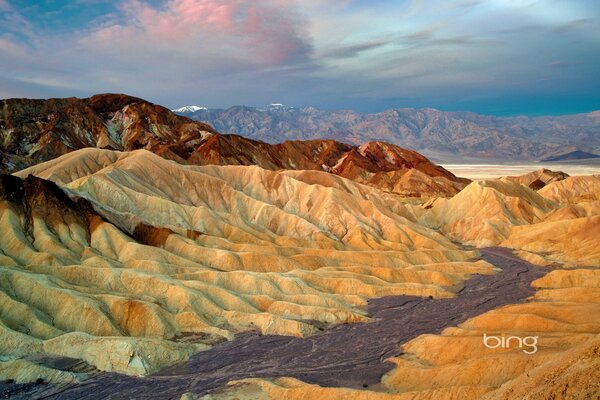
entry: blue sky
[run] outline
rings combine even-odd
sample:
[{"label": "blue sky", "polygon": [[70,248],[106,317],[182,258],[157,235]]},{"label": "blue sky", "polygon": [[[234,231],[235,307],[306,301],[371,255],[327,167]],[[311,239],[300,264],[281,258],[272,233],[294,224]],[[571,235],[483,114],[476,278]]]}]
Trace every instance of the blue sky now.
[{"label": "blue sky", "polygon": [[97,93],[112,92],[132,94],[169,107],[191,104],[222,108],[237,104],[258,105],[275,102],[297,106],[310,105],[327,109],[347,108],[370,112],[399,107],[431,107],[446,110],[465,110],[498,115],[524,114],[533,115],[576,113],[600,109],[600,2],[589,0],[409,0],[405,1],[245,0],[104,0],[42,1],[0,0],[0,98],[86,96]]}]

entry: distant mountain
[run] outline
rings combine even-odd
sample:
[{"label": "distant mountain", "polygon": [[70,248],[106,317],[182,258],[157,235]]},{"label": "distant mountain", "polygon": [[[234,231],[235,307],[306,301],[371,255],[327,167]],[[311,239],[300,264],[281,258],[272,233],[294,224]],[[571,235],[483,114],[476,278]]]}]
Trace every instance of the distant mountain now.
[{"label": "distant mountain", "polygon": [[235,106],[227,109],[212,109],[183,113],[192,119],[209,123],[221,132],[239,134],[246,137],[273,143],[289,140],[301,140],[327,138],[355,145],[371,141],[383,141],[414,149],[426,153],[440,153],[494,159],[517,160],[537,160],[555,154],[559,151],[582,149],[592,152],[600,149],[600,112],[554,117],[501,117],[481,115],[468,112],[445,112],[433,109],[395,109],[373,114],[364,114],[349,110],[325,111],[310,107],[296,108],[280,105],[271,105],[266,107]]},{"label": "distant mountain", "polygon": [[600,155],[578,150],[551,157],[540,160],[543,162],[552,162],[561,161],[576,160],[589,159],[600,158]]},{"label": "distant mountain", "polygon": [[267,107],[262,107],[256,108],[257,111],[264,112],[270,112],[283,113],[292,111],[296,110],[294,109],[296,108],[279,103],[273,103],[266,106]]},{"label": "distant mountain", "polygon": [[184,106],[180,108],[171,110],[172,111],[178,113],[184,114],[187,113],[191,113],[202,110],[207,110],[207,108],[205,107],[196,106],[192,105],[193,106]]}]

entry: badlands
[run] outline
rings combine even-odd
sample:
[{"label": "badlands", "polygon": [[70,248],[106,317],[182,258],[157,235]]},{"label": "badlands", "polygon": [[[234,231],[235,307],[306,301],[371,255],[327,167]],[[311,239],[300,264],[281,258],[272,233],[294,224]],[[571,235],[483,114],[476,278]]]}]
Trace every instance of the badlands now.
[{"label": "badlands", "polygon": [[[377,141],[354,147],[331,141],[288,142],[274,146],[218,132],[137,98],[107,97],[37,104],[33,107],[4,106],[3,129],[2,169],[0,202],[0,396],[15,398],[73,398],[338,399],[598,399],[600,390],[600,175],[577,176],[541,171],[522,176],[473,181],[458,178],[417,153]],[[487,349],[482,342],[483,334],[539,338],[535,354],[527,354],[517,347]],[[27,141],[19,141],[20,125],[38,119],[27,126]],[[80,118],[88,122],[75,129]]]}]

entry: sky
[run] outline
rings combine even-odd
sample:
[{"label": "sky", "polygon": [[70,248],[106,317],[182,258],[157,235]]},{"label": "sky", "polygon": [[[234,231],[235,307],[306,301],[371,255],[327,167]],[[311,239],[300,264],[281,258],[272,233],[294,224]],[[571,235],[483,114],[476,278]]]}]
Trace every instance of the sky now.
[{"label": "sky", "polygon": [[376,112],[391,108],[422,107],[500,115],[556,115],[600,110],[600,0],[275,0],[102,0],[40,1],[0,0],[0,98],[86,97],[98,93],[126,93],[172,108],[190,104],[222,109],[234,105],[259,106],[272,103],[333,109],[352,109],[363,112]]}]

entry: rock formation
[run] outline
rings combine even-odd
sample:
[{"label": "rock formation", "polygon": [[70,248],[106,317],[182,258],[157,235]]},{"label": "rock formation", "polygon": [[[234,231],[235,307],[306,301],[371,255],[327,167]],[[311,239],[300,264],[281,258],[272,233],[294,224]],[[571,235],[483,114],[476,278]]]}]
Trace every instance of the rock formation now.
[{"label": "rock formation", "polygon": [[[174,114],[165,108],[134,97],[106,94],[84,99],[60,99],[40,100],[18,99],[2,100],[0,118],[0,171],[11,172],[84,148],[97,148],[126,151],[144,149],[181,164],[208,165],[256,165],[266,169],[320,170],[329,172],[409,197],[453,196],[470,181],[455,177],[452,173],[434,164],[416,152],[381,142],[371,142],[359,147],[352,146],[331,140],[289,141],[274,145],[233,135],[221,135],[209,126]],[[404,173],[417,171],[404,178]]]},{"label": "rock formation", "polygon": [[[410,295],[444,302],[468,292],[464,283],[474,275],[501,276],[491,263],[480,259],[479,247],[499,245],[513,249],[519,257],[544,268],[546,275],[532,282],[537,292],[523,304],[494,303],[474,317],[467,313],[441,331],[425,332],[416,320],[414,335],[405,337],[397,353],[376,355],[382,361],[392,355],[393,368],[375,388],[327,388],[290,378],[243,380],[214,391],[206,399],[262,398],[455,399],[565,398],[588,399],[598,395],[600,336],[600,175],[573,176],[541,169],[522,176],[471,182],[456,177],[418,153],[379,141],[355,146],[329,140],[293,141],[271,144],[215,132],[210,126],[184,118],[143,100],[119,95],[100,95],[89,99],[4,100],[0,118],[2,170],[15,173],[0,176],[0,381],[13,380],[0,386],[26,391],[37,386],[17,385],[41,380],[54,385],[76,385],[103,370],[142,377],[178,363],[245,332],[306,337],[338,325],[370,322],[367,301],[385,296]],[[539,349],[530,355],[514,348],[488,349],[481,346],[483,334],[539,337]]]},{"label": "rock formation", "polygon": [[[554,270],[532,284],[538,290],[529,303],[502,307],[473,318],[456,327],[448,328],[438,335],[422,335],[403,345],[401,356],[390,359],[396,367],[382,378],[382,382],[375,390],[363,389],[331,388],[308,384],[292,378],[266,379],[248,379],[234,382],[203,397],[204,400],[232,400],[237,398],[270,399],[342,399],[353,398],[367,400],[432,400],[436,399],[487,400],[506,400],[518,398],[537,400],[559,398],[583,400],[597,398],[600,388],[600,269],[588,269]],[[517,338],[536,337],[536,347],[521,346],[513,339],[510,346],[500,348],[486,348],[482,341],[483,334]]]},{"label": "rock formation", "polygon": [[567,263],[586,266],[600,264],[600,248],[597,235],[600,206],[600,176],[575,176],[552,182],[541,188],[537,192],[519,183],[522,179],[526,182],[537,176],[537,172],[518,178],[506,178],[473,182],[457,195],[448,199],[434,199],[413,209],[420,223],[439,230],[450,238],[461,242],[478,246],[490,246],[499,244],[524,251],[520,254],[530,261],[542,264]]},{"label": "rock formation", "polygon": [[0,100],[0,157],[4,171],[12,172],[42,161],[46,161],[75,150],[88,147],[94,147],[118,150],[132,150],[144,148],[156,152],[186,152],[192,150],[201,138],[215,131],[208,125],[177,116],[165,108],[134,97],[108,94],[84,99],[73,98],[41,100],[21,99]]},{"label": "rock formation", "polygon": [[530,172],[520,176],[509,176],[501,178],[502,180],[510,182],[518,183],[526,186],[534,190],[538,190],[544,187],[550,183],[566,179],[569,175],[563,172],[557,171],[552,171],[544,168],[539,170]]},{"label": "rock formation", "polygon": [[[363,309],[368,298],[399,294],[445,297],[453,296],[457,286],[473,272],[491,273],[490,264],[470,261],[477,253],[463,250],[438,233],[418,225],[410,210],[394,195],[321,171],[270,171],[254,166],[184,166],[144,150],[126,153],[97,149],[83,149],[19,172],[16,176],[2,175],[0,226],[2,258],[0,289],[2,337],[0,353],[15,359],[41,353],[71,357],[78,356],[101,370],[140,375],[185,358],[215,341],[231,339],[234,333],[254,329],[266,334],[308,335],[317,332],[319,324],[336,324],[368,320]],[[201,343],[178,343],[178,337],[189,334],[199,335]]]}]

